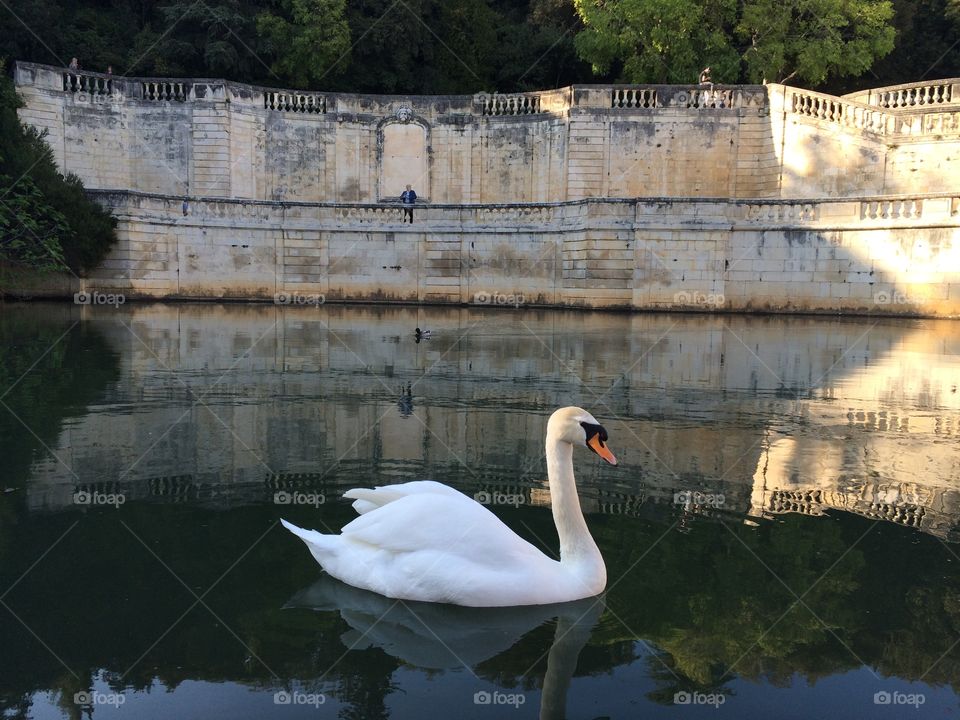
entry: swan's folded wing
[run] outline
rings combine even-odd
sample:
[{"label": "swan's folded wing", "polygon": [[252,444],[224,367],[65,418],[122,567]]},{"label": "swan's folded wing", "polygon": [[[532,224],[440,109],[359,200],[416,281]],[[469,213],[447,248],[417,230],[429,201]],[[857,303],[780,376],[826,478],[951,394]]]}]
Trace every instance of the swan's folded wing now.
[{"label": "swan's folded wing", "polygon": [[364,514],[402,498],[410,495],[431,493],[443,495],[462,496],[460,492],[446,485],[433,481],[415,481],[396,485],[382,486],[374,488],[356,488],[346,491],[342,497],[354,500],[353,507],[358,514]]},{"label": "swan's folded wing", "polygon": [[343,527],[342,534],[345,539],[397,554],[425,551],[432,551],[468,559],[476,563],[496,565],[510,558],[529,558],[544,559],[543,553],[518,536],[488,509],[461,493],[418,493],[408,495],[362,515]]}]

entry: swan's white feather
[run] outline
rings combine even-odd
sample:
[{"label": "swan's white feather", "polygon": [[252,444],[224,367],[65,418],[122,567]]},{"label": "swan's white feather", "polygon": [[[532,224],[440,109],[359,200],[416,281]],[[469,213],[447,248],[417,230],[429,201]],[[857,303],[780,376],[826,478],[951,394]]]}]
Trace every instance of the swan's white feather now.
[{"label": "swan's white feather", "polygon": [[352,506],[359,514],[363,514],[401,498],[409,495],[423,493],[430,493],[463,495],[456,490],[450,487],[434,481],[415,481],[391,486],[380,486],[372,489],[368,488],[356,488],[346,491],[342,497],[355,500]]},{"label": "swan's white feather", "polygon": [[340,535],[327,535],[299,528],[284,521],[284,525],[305,542],[318,562],[333,576],[350,584],[394,598],[454,603],[464,605],[502,606],[540,603],[544,592],[567,591],[565,587],[543,588],[540,583],[549,583],[551,574],[559,565],[512,531],[486,508],[458,491],[443,486],[447,491],[435,492],[424,491],[405,494],[361,515],[345,526]]},{"label": "swan's white feather", "polygon": [[[586,445],[583,424],[599,427],[595,419],[580,408],[559,409],[548,422],[547,445],[548,471],[552,492],[555,488],[562,508],[553,508],[564,554],[563,562],[553,560],[514,533],[487,508],[457,490],[429,480],[390,486],[351,489],[344,494],[360,514],[336,535],[302,529],[283,520],[284,526],[304,541],[317,561],[329,574],[353,586],[393,598],[486,607],[559,603],[594,596],[602,591],[607,578],[603,561],[583,519],[577,498],[572,463],[572,444]],[[604,449],[613,464],[617,460]]]}]

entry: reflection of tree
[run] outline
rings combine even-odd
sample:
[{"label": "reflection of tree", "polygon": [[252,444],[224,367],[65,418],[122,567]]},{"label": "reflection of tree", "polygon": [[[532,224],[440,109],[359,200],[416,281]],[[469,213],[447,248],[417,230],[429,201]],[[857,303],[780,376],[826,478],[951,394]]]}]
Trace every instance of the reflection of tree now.
[{"label": "reflection of tree", "polygon": [[[819,518],[793,515],[753,528],[702,521],[688,533],[670,532],[651,548],[667,527],[662,522],[613,516],[589,519],[608,562],[611,588],[604,601],[609,609],[577,660],[576,676],[598,674],[643,657],[659,688],[650,697],[667,703],[677,690],[722,690],[737,676],[785,684],[798,673],[810,681],[861,665],[854,654],[883,674],[955,686],[960,673],[960,653],[955,649],[934,666],[960,634],[960,578],[937,539],[884,523],[842,514]],[[37,515],[10,531],[18,547],[36,548],[65,531],[78,516],[82,521],[70,535],[71,551],[53,550],[6,599],[83,679],[106,673],[116,687],[176,686],[185,679],[240,682],[270,690],[294,682],[345,701],[342,718],[385,718],[398,660],[364,643],[347,653],[343,638],[350,628],[336,613],[283,608],[293,590],[309,585],[319,574],[312,557],[275,528],[204,599],[224,623],[198,605],[125,677],[118,678],[195,600],[119,523],[113,511]],[[203,593],[277,518],[276,508],[266,504],[221,511],[193,506],[131,503],[121,517],[196,593]],[[0,612],[2,706],[14,717],[26,694],[41,689],[69,690],[63,667],[5,612]],[[515,645],[473,669],[501,686],[536,688],[542,679],[557,623],[549,622],[524,635]],[[502,514],[523,535],[553,541],[550,513],[543,509],[519,508]],[[20,551],[0,567],[0,586],[8,585],[29,566],[36,554]],[[349,506],[332,504],[323,508],[325,524],[337,528],[353,516]],[[310,525],[312,510],[289,508],[290,519]],[[803,597],[803,607],[770,572]],[[645,639],[660,658],[650,658],[638,638]]]},{"label": "reflection of tree", "polygon": [[98,331],[85,322],[70,329],[73,320],[68,307],[44,304],[27,306],[5,305],[0,318],[0,396],[17,383],[3,399],[10,411],[0,407],[0,454],[4,458],[5,482],[17,484],[26,478],[29,467],[43,448],[56,440],[64,418],[83,414],[89,404],[101,397],[107,385],[118,378],[118,358]]},{"label": "reflection of tree", "polygon": [[[0,481],[0,568],[14,567],[25,560],[15,552],[18,524],[24,513],[25,484],[32,463],[47,452],[44,445],[54,445],[65,418],[83,414],[89,404],[101,397],[107,385],[118,377],[118,360],[101,334],[85,323],[72,327],[71,307],[54,305],[21,306],[6,303],[0,316],[0,393],[7,408],[0,406],[0,454],[4,471]],[[3,688],[0,692],[0,711],[4,718],[26,717],[30,704],[26,695]],[[64,708],[78,718],[71,691],[68,700],[61,699]],[[49,683],[51,688],[61,688],[62,678]],[[26,635],[23,642],[33,642]]]},{"label": "reflection of tree", "polygon": [[[594,642],[623,641],[637,633],[665,652],[659,659],[650,659],[649,666],[662,685],[653,698],[669,702],[677,689],[715,690],[734,676],[760,678],[785,686],[797,672],[809,681],[861,666],[858,657],[885,674],[936,683],[956,683],[958,653],[956,649],[934,667],[936,661],[960,635],[960,580],[955,573],[944,578],[944,549],[935,539],[881,523],[870,529],[868,537],[851,549],[871,523],[848,514],[828,519],[793,517],[755,529],[731,525],[699,525],[694,533],[667,535],[608,595],[609,606],[624,623],[605,623],[605,637],[594,636]],[[628,568],[656,541],[660,529],[637,523],[619,527],[615,538],[608,534],[602,546],[620,548],[615,565]]]},{"label": "reflection of tree", "polygon": [[386,720],[389,716],[385,701],[387,695],[396,689],[390,678],[398,665],[396,660],[377,648],[358,652],[349,652],[331,669],[331,674],[338,677],[337,698],[348,705],[339,714],[345,720]]}]

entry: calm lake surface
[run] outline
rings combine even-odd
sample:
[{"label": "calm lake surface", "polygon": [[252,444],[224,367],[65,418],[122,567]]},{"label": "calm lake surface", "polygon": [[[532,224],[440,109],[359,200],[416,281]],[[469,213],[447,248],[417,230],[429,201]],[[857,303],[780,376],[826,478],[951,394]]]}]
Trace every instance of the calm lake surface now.
[{"label": "calm lake surface", "polygon": [[[423,718],[813,718],[958,717],[960,673],[960,324],[949,321],[611,314],[503,309],[124,305],[120,309],[52,304],[0,304],[0,709],[2,718]],[[584,450],[575,456],[582,506],[608,566],[608,590],[601,599],[544,608],[476,610],[391,601],[331,581],[278,519],[336,531],[355,515],[341,493],[352,487],[430,478],[483,499],[511,528],[552,555],[557,550],[542,450],[546,420],[554,408],[574,404],[590,410],[607,429],[620,465],[612,468]],[[416,326],[433,330],[430,341],[414,342]]]}]

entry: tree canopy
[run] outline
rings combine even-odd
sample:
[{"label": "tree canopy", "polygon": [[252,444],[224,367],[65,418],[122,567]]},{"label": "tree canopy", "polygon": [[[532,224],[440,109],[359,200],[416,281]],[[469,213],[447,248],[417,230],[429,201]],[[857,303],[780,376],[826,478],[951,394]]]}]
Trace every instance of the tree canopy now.
[{"label": "tree canopy", "polygon": [[890,0],[747,0],[740,4],[732,0],[622,0],[618,2],[574,1],[585,28],[576,38],[577,49],[599,75],[617,72],[618,78],[630,82],[664,82],[687,83],[696,81],[700,68],[711,66],[713,80],[726,82],[799,81],[816,87],[831,78],[861,75],[894,48],[893,6]]},{"label": "tree canopy", "polygon": [[960,74],[960,48],[954,43],[960,23],[960,0],[537,0],[406,0],[400,4],[391,0],[116,0],[106,4],[85,0],[13,0],[0,11],[0,57],[64,65],[77,56],[85,69],[104,71],[109,65],[117,75],[217,77],[273,86],[370,93],[437,93],[510,92],[592,82],[696,82],[701,69],[709,64],[715,82],[786,81],[832,91]]}]

